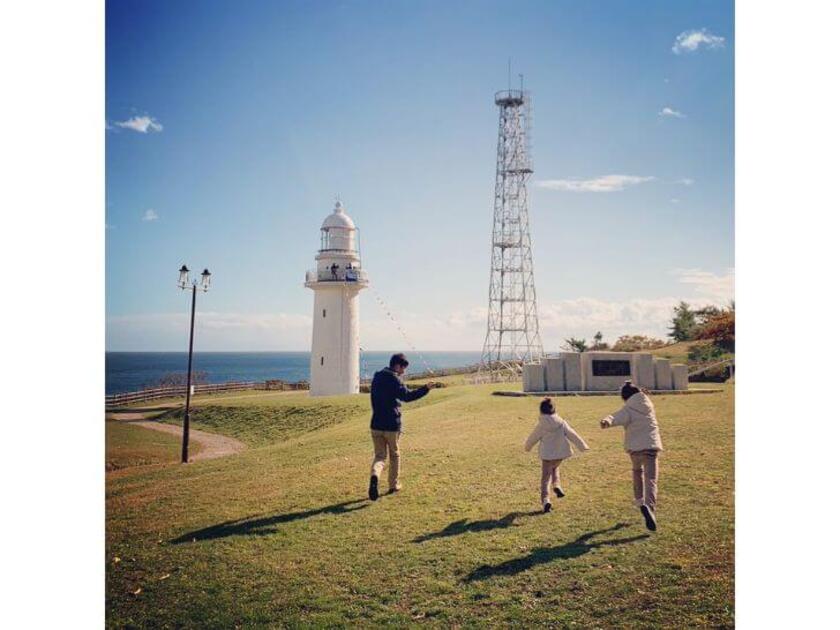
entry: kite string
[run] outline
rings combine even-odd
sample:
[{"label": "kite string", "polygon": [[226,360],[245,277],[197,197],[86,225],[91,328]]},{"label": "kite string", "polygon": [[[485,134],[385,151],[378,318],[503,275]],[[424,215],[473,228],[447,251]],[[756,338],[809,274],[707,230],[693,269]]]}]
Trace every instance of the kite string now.
[{"label": "kite string", "polygon": [[424,356],[414,345],[409,339],[407,334],[403,328],[391,313],[389,308],[375,289],[369,284],[375,299],[387,316],[393,323],[411,350],[419,356],[426,370],[431,376],[435,376],[434,372],[429,366]]}]

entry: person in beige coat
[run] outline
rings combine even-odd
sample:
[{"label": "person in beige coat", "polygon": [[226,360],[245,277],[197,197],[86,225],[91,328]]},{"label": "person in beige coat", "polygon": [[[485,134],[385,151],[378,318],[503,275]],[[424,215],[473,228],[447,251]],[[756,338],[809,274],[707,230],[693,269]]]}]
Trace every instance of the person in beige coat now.
[{"label": "person in beige coat", "polygon": [[626,404],[618,411],[600,421],[600,426],[604,429],[614,426],[624,426],[624,447],[630,456],[632,464],[635,505],[639,507],[644,517],[648,529],[655,532],[657,525],[654,514],[657,500],[658,484],[658,455],[663,449],[654,407],[649,397],[630,381],[626,381],[621,390],[621,395]]},{"label": "person in beige coat", "polygon": [[558,468],[562,461],[572,456],[572,444],[580,452],[587,451],[589,447],[567,422],[558,416],[554,405],[550,398],[545,398],[540,405],[540,416],[536,426],[525,442],[525,452],[530,451],[536,443],[540,442],[539,455],[542,461],[542,471],[540,487],[542,505],[545,513],[550,512],[551,504],[548,496],[552,486],[558,499],[565,496],[559,482]]}]

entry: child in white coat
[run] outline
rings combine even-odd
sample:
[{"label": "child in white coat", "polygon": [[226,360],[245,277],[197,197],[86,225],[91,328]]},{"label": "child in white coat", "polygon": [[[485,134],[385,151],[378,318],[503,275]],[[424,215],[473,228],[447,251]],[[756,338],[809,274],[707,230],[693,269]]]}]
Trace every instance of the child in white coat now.
[{"label": "child in white coat", "polygon": [[622,426],[624,430],[624,446],[630,457],[632,464],[635,505],[639,507],[649,530],[656,531],[657,525],[654,514],[656,506],[658,486],[658,457],[663,448],[653,404],[649,397],[630,381],[626,381],[621,390],[621,396],[625,404],[619,411],[601,420],[601,427],[605,429],[614,426]]},{"label": "child in white coat", "polygon": [[559,483],[558,467],[563,460],[572,456],[572,444],[578,452],[589,450],[588,445],[574,430],[568,423],[556,414],[555,406],[550,398],[545,398],[540,405],[540,416],[536,426],[525,442],[525,451],[530,451],[536,443],[540,443],[539,454],[542,461],[542,471],[540,488],[542,505],[545,513],[550,512],[552,506],[549,497],[549,491],[552,486],[557,497],[561,498],[565,495]]}]

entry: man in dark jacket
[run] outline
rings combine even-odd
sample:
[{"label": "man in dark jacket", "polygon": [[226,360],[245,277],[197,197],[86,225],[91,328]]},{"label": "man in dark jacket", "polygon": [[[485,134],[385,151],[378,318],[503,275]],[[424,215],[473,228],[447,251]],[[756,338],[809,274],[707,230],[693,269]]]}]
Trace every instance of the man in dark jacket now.
[{"label": "man in dark jacket", "polygon": [[405,386],[400,378],[409,364],[404,354],[400,353],[392,356],[388,367],[376,372],[372,380],[370,393],[372,409],[371,430],[374,447],[374,458],[371,468],[369,491],[369,498],[375,501],[379,498],[378,484],[381,473],[385,465],[386,458],[390,457],[389,476],[389,492],[396,492],[400,490],[399,476],[400,466],[399,441],[401,430],[401,401],[410,402],[425,396],[434,385],[430,383],[412,391]]}]

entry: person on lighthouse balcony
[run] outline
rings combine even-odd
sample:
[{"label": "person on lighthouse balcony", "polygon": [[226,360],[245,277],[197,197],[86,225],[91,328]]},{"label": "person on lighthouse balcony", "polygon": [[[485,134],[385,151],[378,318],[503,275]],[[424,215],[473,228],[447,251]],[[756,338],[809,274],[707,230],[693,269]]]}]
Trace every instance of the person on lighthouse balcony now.
[{"label": "person on lighthouse balcony", "polygon": [[397,492],[402,488],[399,482],[400,462],[399,441],[401,433],[401,401],[406,402],[417,400],[428,394],[435,384],[430,383],[413,390],[405,386],[401,379],[409,363],[404,354],[400,353],[392,355],[388,367],[376,372],[372,380],[370,392],[372,411],[371,425],[370,425],[374,448],[374,458],[372,463],[368,497],[375,502],[379,497],[379,478],[385,465],[386,458],[390,457],[389,474],[389,494]]}]

